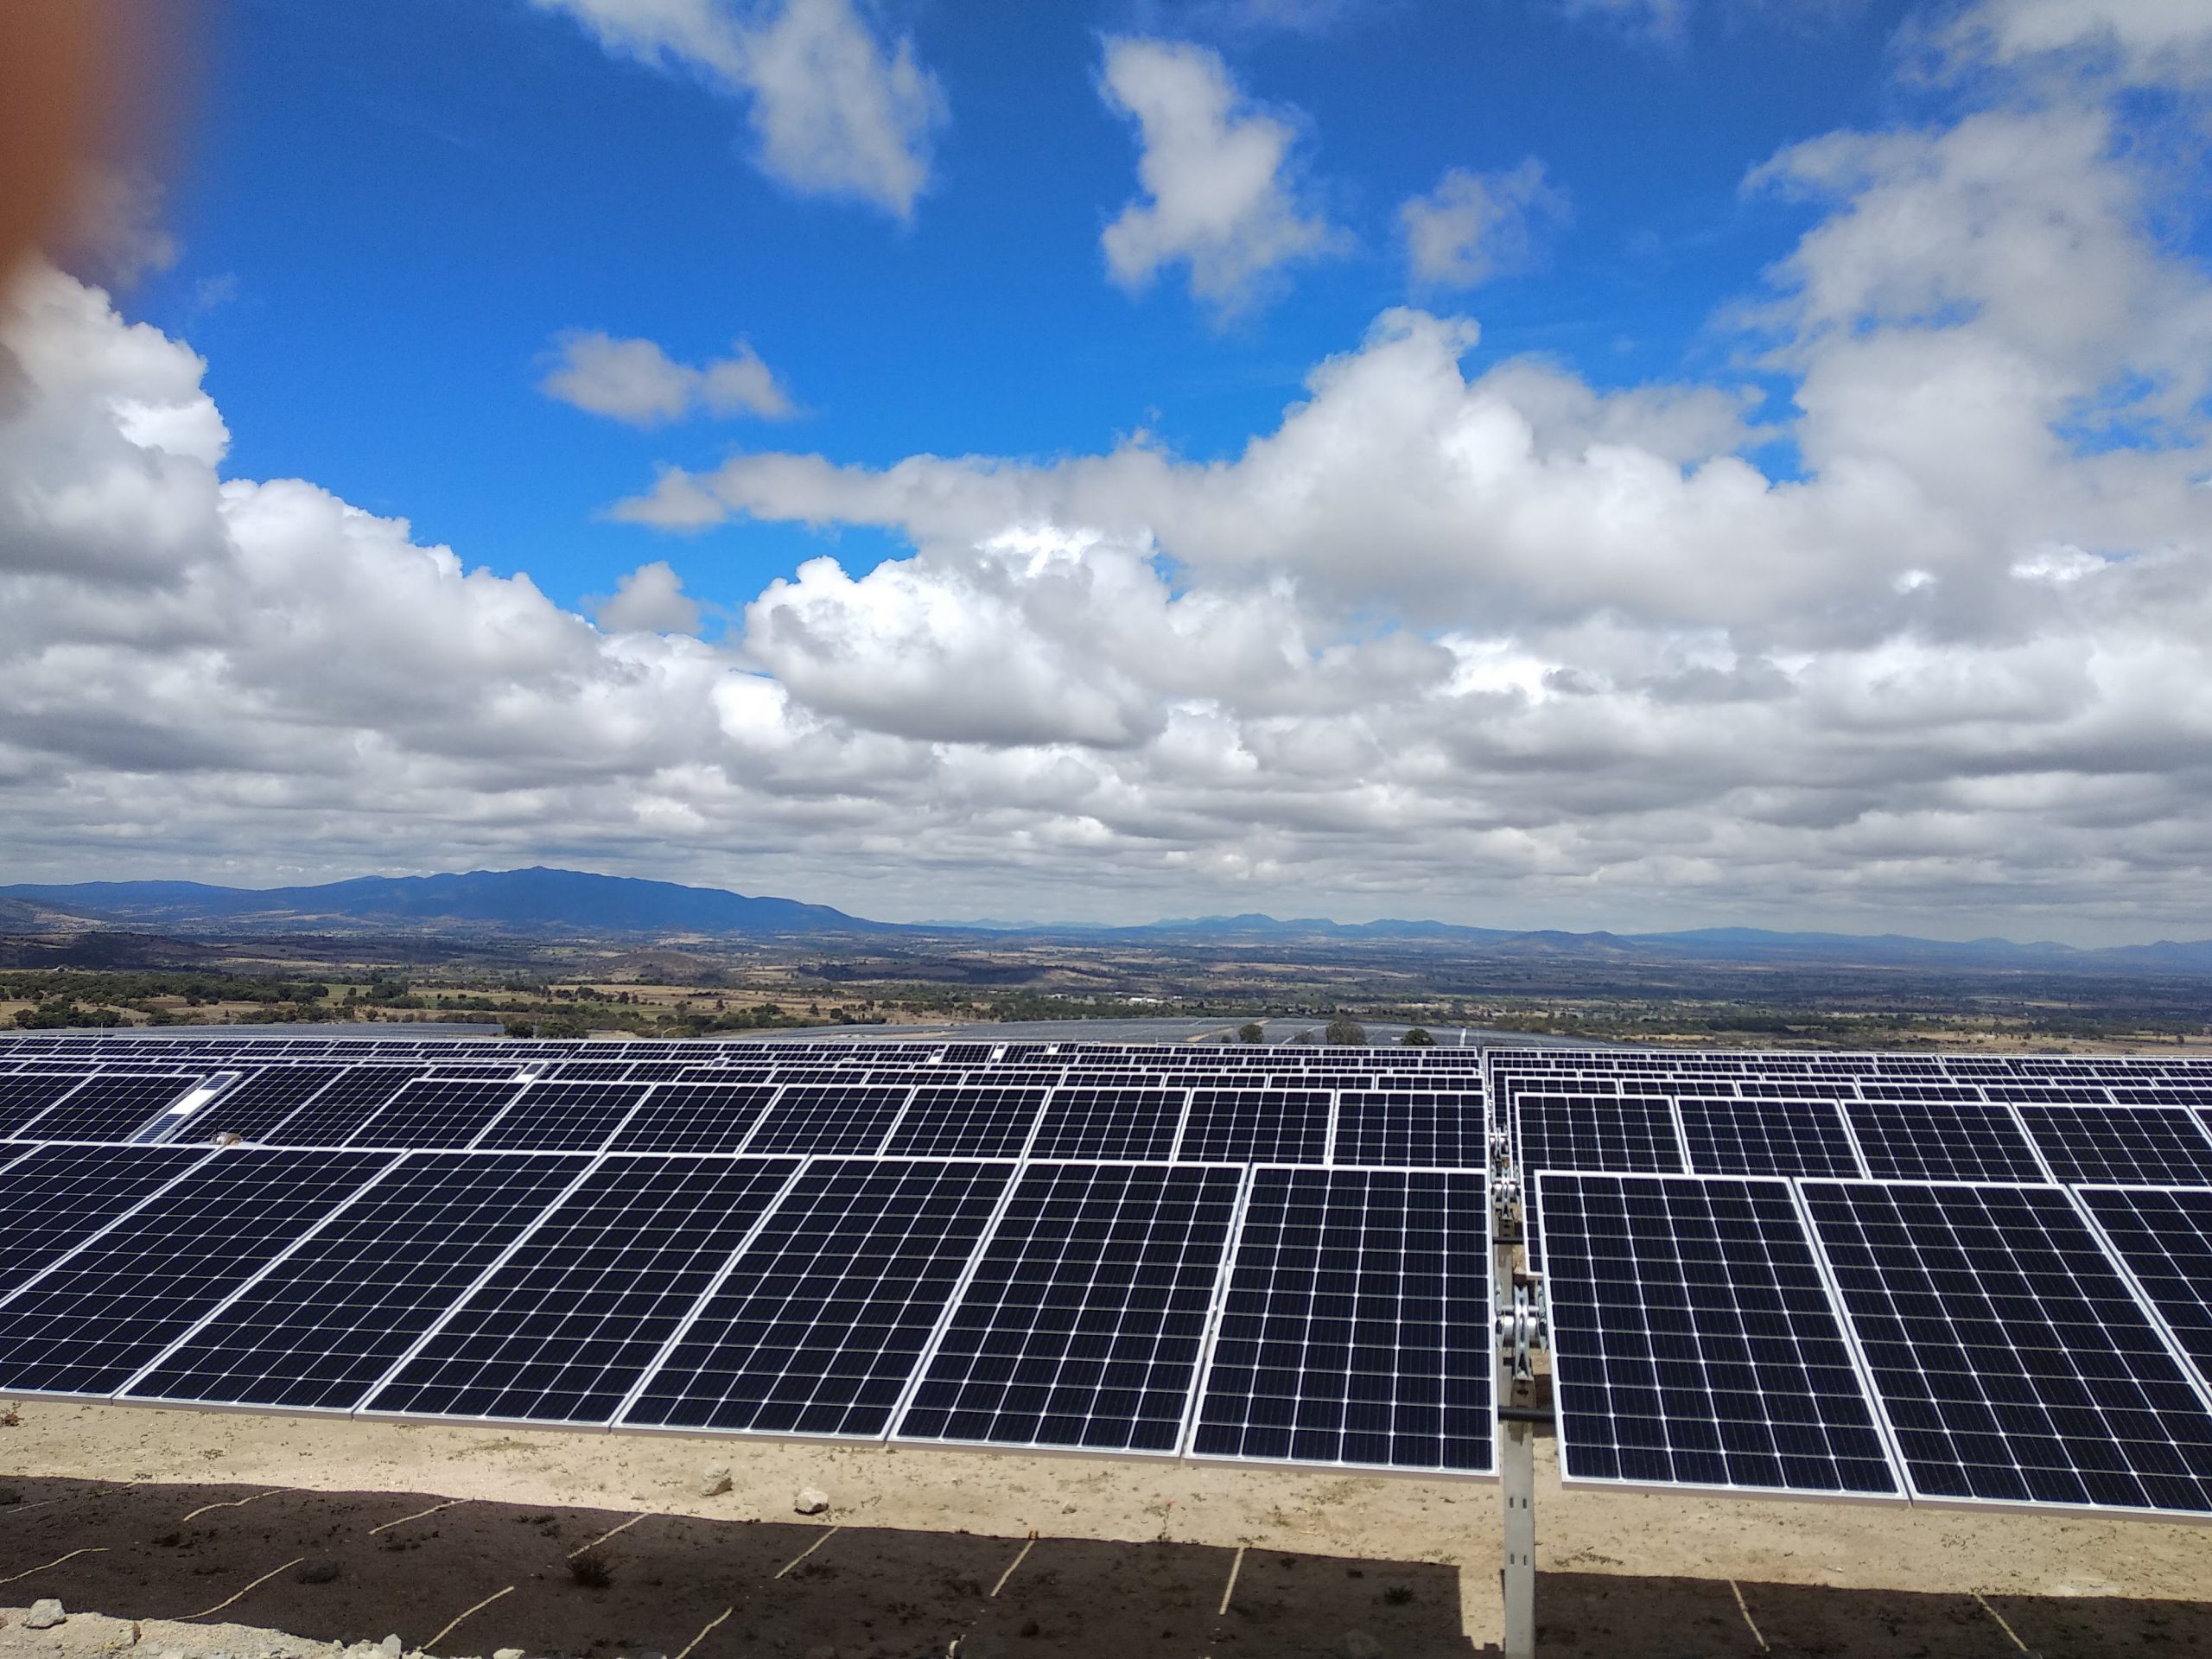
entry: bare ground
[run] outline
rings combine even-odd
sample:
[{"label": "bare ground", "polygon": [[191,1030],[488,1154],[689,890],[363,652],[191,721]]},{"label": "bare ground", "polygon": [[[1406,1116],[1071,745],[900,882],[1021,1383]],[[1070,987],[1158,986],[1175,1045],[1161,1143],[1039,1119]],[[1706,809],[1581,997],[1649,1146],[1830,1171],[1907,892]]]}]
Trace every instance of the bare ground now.
[{"label": "bare ground", "polygon": [[[694,1659],[834,1649],[842,1659],[994,1656],[1342,1654],[1357,1631],[1389,1656],[1467,1654],[1499,1640],[1500,1501],[1495,1484],[1200,1465],[164,1411],[32,1401],[0,1434],[0,1477],[21,1501],[0,1508],[0,1605],[52,1595],[71,1608],[142,1621],[141,1651],[275,1651],[213,1634],[218,1618],[327,1643],[400,1637],[440,1653],[676,1654],[696,1639]],[[2202,1528],[2019,1513],[1642,1495],[1561,1487],[1539,1449],[1540,1610],[1548,1652],[1661,1659],[1708,1654],[2212,1654],[2212,1532]],[[86,1619],[36,1636],[10,1614],[0,1654],[99,1651]],[[619,1527],[589,1554],[610,1566],[605,1586],[578,1583],[570,1554]],[[805,1484],[825,1489],[835,1508],[817,1520],[792,1514],[792,1494]],[[703,1465],[728,1465],[735,1490],[702,1498],[698,1477]]]}]

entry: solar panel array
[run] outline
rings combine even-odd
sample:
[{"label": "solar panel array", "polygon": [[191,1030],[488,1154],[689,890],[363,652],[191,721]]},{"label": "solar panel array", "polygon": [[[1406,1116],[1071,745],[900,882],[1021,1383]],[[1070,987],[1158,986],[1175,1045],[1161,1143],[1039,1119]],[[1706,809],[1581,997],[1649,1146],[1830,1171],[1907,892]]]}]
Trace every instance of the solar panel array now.
[{"label": "solar panel array", "polygon": [[2205,1517],[2212,1505],[2212,1066],[2181,1058],[1501,1052],[1486,1058],[1491,1107],[1522,1160],[1529,1247],[1548,1278],[1562,1475],[1572,1481]]},{"label": "solar panel array", "polygon": [[2205,1516],[2212,1507],[2212,1067],[2183,1059],[928,1043],[837,1046],[222,1038],[29,1037],[0,1042],[0,1390],[149,1402],[637,1429],[963,1444],[1478,1475],[1496,1470],[1489,1147],[1502,1134],[1520,1166],[1528,1259],[1548,1274],[1563,1475],[1602,1484]]},{"label": "solar panel array", "polygon": [[1495,1470],[1488,1328],[1492,1274],[1480,1056],[1473,1050],[1420,1052],[962,1044],[838,1046],[193,1038],[23,1038],[0,1044],[0,1380],[10,1393],[457,1421],[1071,1449],[1487,1475]]}]

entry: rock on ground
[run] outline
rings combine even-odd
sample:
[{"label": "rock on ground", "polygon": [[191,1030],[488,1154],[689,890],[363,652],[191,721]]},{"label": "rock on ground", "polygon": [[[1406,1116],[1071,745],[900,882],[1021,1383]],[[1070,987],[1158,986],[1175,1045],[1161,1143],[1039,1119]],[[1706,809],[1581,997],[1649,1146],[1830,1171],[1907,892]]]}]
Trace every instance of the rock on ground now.
[{"label": "rock on ground", "polygon": [[830,1501],[827,1494],[817,1487],[808,1486],[800,1490],[796,1496],[793,1508],[798,1514],[810,1516],[825,1512],[830,1508]]}]

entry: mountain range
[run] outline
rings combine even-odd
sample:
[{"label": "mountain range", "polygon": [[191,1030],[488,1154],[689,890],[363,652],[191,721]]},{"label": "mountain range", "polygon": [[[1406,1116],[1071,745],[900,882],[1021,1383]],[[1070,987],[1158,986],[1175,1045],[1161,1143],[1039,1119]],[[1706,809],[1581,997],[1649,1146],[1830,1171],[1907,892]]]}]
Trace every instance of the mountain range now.
[{"label": "mountain range", "polygon": [[1171,919],[1122,927],[1055,924],[892,924],[861,918],[829,906],[635,878],[538,868],[408,877],[369,877],[314,886],[254,890],[184,881],[119,881],[0,886],[0,931],[105,925],[192,934],[391,930],[493,933],[794,938],[841,936],[1091,939],[1166,946],[1220,943],[1399,941],[1457,948],[1471,954],[1695,962],[1850,963],[1873,966],[2044,969],[2136,974],[2212,974],[2212,939],[2097,948],[1985,938],[1964,942],[1729,927],[1647,934],[1495,929],[1419,920],[1382,920],[1357,924],[1249,914]]}]

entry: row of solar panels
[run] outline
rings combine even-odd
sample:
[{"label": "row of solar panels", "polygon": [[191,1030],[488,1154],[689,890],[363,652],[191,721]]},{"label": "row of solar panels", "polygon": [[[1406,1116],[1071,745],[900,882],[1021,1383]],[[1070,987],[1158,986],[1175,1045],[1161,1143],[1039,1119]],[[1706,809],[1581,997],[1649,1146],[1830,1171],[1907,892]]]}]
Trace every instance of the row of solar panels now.
[{"label": "row of solar panels", "polygon": [[1021,1446],[1486,1474],[1494,1471],[1488,1187],[1468,1172],[982,1160],[44,1146],[0,1166],[0,1393],[487,1421]]},{"label": "row of solar panels", "polygon": [[1681,1077],[1732,1075],[1906,1077],[1956,1081],[2113,1078],[2122,1080],[2159,1075],[2212,1080],[2212,1060],[2179,1056],[2009,1056],[1816,1052],[1765,1051],[1509,1050],[1484,1050],[1484,1071],[1493,1077],[1565,1073],[1594,1077],[1607,1075]]},{"label": "row of solar panels", "polygon": [[[1317,1069],[1368,1065],[1376,1050],[1304,1046],[1147,1045],[1014,1042],[862,1043],[669,1040],[487,1041],[469,1039],[270,1038],[0,1035],[0,1057],[49,1055],[102,1056],[118,1050],[257,1059],[295,1058],[370,1058],[423,1055],[474,1058],[493,1052],[522,1065],[556,1058],[662,1058],[678,1053],[692,1065],[800,1060],[875,1065],[898,1063],[968,1065],[1173,1066],[1207,1070],[1256,1066],[1270,1069]],[[1479,1071],[1482,1050],[1433,1047],[1388,1050],[1392,1063],[1429,1071]]]},{"label": "row of solar panels", "polygon": [[49,1141],[200,1141],[227,1138],[264,1145],[429,1149],[734,1152],[764,1154],[1078,1158],[1481,1167],[1484,1161],[1484,1116],[1478,1096],[1435,1092],[1236,1088],[927,1086],[807,1084],[626,1083],[520,1079],[512,1071],[418,1073],[413,1067],[301,1065],[266,1070],[231,1087],[188,1075],[103,1071],[83,1077],[44,1071],[0,1077],[0,1138]]},{"label": "row of solar panels", "polygon": [[2024,1104],[1927,1101],[1775,1099],[1522,1093],[1513,1103],[1515,1140],[1523,1168],[2044,1183],[2087,1181],[2212,1185],[2212,1128],[2204,1109],[2186,1105]]},{"label": "row of solar panels", "polygon": [[2018,1504],[2205,1517],[2212,1504],[2212,1192],[2172,1188],[1772,1179],[1549,1171],[1535,1174],[1535,1211],[1544,1238],[1561,1473],[1569,1481],[1851,1497]]}]

